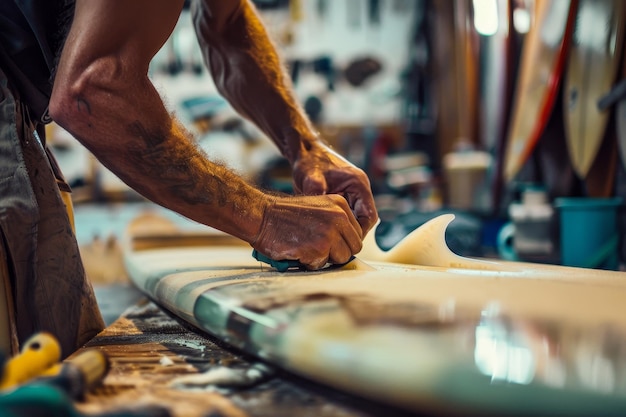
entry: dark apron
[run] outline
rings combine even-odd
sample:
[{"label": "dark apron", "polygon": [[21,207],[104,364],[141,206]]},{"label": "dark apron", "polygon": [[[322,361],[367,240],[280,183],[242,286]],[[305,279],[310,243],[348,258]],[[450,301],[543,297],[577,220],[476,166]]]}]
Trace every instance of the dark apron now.
[{"label": "dark apron", "polygon": [[72,353],[102,330],[104,326],[91,285],[86,278],[77,243],[53,170],[51,162],[41,143],[34,133],[37,126],[30,118],[27,107],[16,98],[9,88],[6,76],[0,68],[0,241],[0,250],[4,249],[8,268],[13,305],[14,328],[20,344],[36,332],[45,331],[52,333],[60,341],[63,357]]}]

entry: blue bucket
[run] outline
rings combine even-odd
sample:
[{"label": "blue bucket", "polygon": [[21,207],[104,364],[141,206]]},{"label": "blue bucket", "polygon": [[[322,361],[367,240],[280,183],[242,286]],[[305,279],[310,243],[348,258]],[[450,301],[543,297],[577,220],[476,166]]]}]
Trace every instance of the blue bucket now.
[{"label": "blue bucket", "polygon": [[623,201],[619,198],[582,198],[569,197],[555,199],[555,207],[559,209],[560,217],[560,230],[561,264],[569,266],[613,270],[617,270],[619,266],[619,234],[617,218],[617,209]]}]

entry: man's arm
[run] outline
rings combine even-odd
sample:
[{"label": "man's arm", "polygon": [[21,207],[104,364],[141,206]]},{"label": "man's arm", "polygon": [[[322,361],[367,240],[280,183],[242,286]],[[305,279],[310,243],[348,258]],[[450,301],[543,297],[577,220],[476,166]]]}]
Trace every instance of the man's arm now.
[{"label": "man's arm", "polygon": [[206,63],[221,94],[226,97],[236,110],[260,127],[277,145],[283,154],[292,164],[296,191],[309,195],[335,193],[344,196],[349,203],[363,230],[363,236],[376,223],[377,215],[368,179],[365,174],[322,142],[293,94],[290,80],[284,71],[278,55],[257,15],[253,5],[247,0],[196,0],[191,4],[196,31]]},{"label": "man's arm", "polygon": [[[209,160],[177,121],[171,117],[147,75],[150,61],[171,33],[184,3],[180,0],[77,0],[74,20],[60,59],[50,105],[50,113],[53,119],[77,138],[106,166],[130,186],[148,198],[189,218],[217,228],[251,243],[255,248],[271,257],[282,259],[298,259],[311,268],[319,268],[327,261],[342,262],[361,249],[361,229],[343,199],[332,196],[316,197],[284,198],[269,196],[252,187],[228,169]],[[278,230],[269,230],[273,226]]]},{"label": "man's arm", "polygon": [[[121,0],[85,1],[78,0],[76,4],[75,18],[59,63],[50,108],[53,119],[70,132],[126,183],[152,200],[193,218],[203,214],[198,212],[199,205],[216,206],[213,215],[228,227],[227,231],[250,241],[257,235],[264,207],[249,200],[259,198],[255,191],[237,179],[224,167],[209,163],[183,128],[172,119],[147,76],[148,66],[152,57],[165,41],[176,23],[182,7],[182,0],[162,0],[155,2],[126,2]],[[232,199],[226,198],[226,184],[239,188]],[[249,217],[255,221],[244,221],[236,216]],[[233,225],[239,225],[241,230],[234,230]]]}]

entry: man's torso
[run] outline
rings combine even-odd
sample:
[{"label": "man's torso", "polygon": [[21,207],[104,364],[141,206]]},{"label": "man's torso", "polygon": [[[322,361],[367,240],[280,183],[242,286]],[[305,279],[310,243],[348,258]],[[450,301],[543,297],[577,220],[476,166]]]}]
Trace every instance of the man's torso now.
[{"label": "man's torso", "polygon": [[45,114],[52,89],[52,78],[57,59],[73,15],[74,0],[2,0],[0,4],[0,64],[10,80],[12,87],[20,97],[29,107],[32,112],[31,117],[37,121]]}]

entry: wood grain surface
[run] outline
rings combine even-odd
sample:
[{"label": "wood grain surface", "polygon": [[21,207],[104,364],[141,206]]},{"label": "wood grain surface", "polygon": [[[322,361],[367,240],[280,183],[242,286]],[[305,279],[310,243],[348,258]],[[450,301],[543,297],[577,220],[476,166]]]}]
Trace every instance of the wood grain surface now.
[{"label": "wood grain surface", "polygon": [[204,334],[199,334],[192,328],[171,317],[168,313],[146,299],[131,308],[120,318],[84,347],[101,349],[111,360],[111,370],[100,387],[88,394],[84,401],[77,404],[79,411],[87,413],[110,412],[131,407],[139,408],[158,405],[166,408],[175,417],[219,417],[270,416],[278,417],[307,416],[332,417],[370,417],[388,415],[409,416],[403,412],[383,407],[372,402],[344,395],[280,371],[273,372],[259,383],[244,387],[210,386],[203,388],[183,389],[172,384],[178,378],[200,374],[216,367],[224,367],[232,369],[247,369],[259,362],[229,348]]}]

